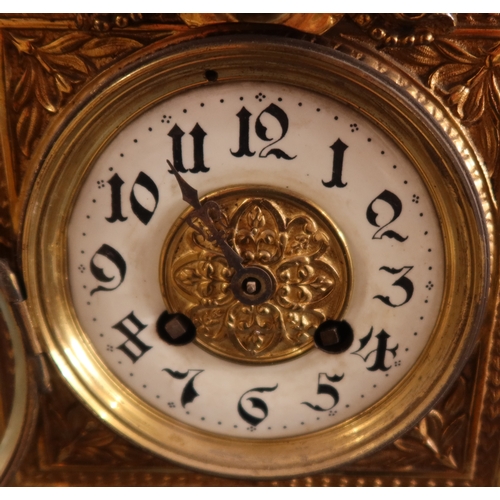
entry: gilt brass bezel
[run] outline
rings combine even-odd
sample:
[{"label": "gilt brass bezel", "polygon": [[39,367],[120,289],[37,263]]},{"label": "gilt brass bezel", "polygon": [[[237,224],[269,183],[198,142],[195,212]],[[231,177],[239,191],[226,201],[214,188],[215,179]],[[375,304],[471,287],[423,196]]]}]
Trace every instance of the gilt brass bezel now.
[{"label": "gilt brass bezel", "polygon": [[[347,56],[297,41],[259,37],[233,36],[164,47],[160,42],[103,74],[77,96],[80,105],[60,117],[38,149],[40,169],[29,200],[23,232],[23,266],[31,315],[49,353],[64,377],[83,401],[109,425],[134,442],[167,458],[196,469],[224,475],[260,478],[295,476],[327,469],[356,459],[390,442],[416,422],[431,406],[458,374],[471,350],[484,314],[488,293],[493,226],[487,223],[485,213],[490,210],[488,185],[475,160],[460,154],[456,141],[462,140],[460,131],[453,130],[455,146],[438,122],[443,112],[434,113],[436,120],[389,79]],[[442,227],[445,251],[446,281],[442,305],[438,320],[427,346],[413,367],[394,389],[367,410],[329,429],[293,438],[265,440],[227,438],[192,428],[165,415],[145,403],[123,386],[97,355],[77,320],[71,302],[68,280],[66,249],[68,221],[79,189],[101,151],[121,128],[154,104],[187,89],[224,82],[245,80],[266,81],[298,86],[337,100],[356,109],[388,134],[406,154],[420,174],[433,200]],[[209,69],[218,72],[218,82],[208,82],[204,73]]]}]

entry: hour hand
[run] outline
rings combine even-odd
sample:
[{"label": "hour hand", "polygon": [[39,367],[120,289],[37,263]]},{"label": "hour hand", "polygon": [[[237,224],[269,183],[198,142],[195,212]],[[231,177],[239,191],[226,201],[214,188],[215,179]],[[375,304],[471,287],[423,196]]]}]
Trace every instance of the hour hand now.
[{"label": "hour hand", "polygon": [[[256,266],[242,266],[243,258],[226,242],[226,232],[217,228],[215,223],[221,220],[221,208],[215,201],[208,201],[201,205],[197,191],[184,180],[169,160],[167,162],[175,176],[182,192],[183,200],[190,204],[195,210],[188,216],[187,223],[194,229],[208,239],[216,242],[223,254],[229,266],[234,271],[231,281],[231,289],[236,299],[245,304],[252,305],[263,303],[273,295],[276,287],[274,277],[266,270]],[[204,230],[193,223],[193,217],[198,217],[211,235],[209,237]]]},{"label": "hour hand", "polygon": [[[215,202],[209,201],[201,205],[199,199],[197,190],[188,184],[182,177],[169,160],[166,161],[175,175],[182,193],[183,199],[195,209],[190,215],[187,222],[191,227],[208,239],[215,241],[224,254],[229,266],[236,270],[242,268],[242,259],[228,244],[225,240],[225,231],[217,229],[213,217],[214,215],[217,221],[221,219],[221,213],[219,205]],[[212,236],[208,236],[204,229],[197,226],[193,221],[193,217],[199,217]]]},{"label": "hour hand", "polygon": [[192,206],[196,210],[201,209],[201,203],[200,203],[197,190],[188,184],[182,177],[170,161],[167,159],[168,164],[176,178],[182,193],[183,199],[185,201]]}]

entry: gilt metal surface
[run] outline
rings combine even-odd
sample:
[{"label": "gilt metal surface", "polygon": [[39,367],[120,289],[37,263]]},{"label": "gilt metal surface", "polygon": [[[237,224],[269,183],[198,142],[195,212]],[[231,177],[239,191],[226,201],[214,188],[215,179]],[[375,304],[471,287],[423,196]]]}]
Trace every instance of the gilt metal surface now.
[{"label": "gilt metal surface", "polygon": [[[42,396],[41,411],[36,438],[12,482],[18,485],[306,485],[395,485],[497,485],[500,450],[500,337],[495,326],[498,312],[498,255],[495,247],[492,256],[495,266],[487,318],[474,353],[457,381],[444,397],[416,427],[387,447],[366,458],[332,472],[279,481],[254,481],[217,478],[182,469],[137,448],[116,435],[88,411],[62,383],[59,376],[53,371],[53,391]],[[64,109],[79,108],[73,96],[85,85],[99,78],[100,73],[117,61],[158,40],[177,41],[229,31],[226,24],[215,24],[201,33],[183,16],[138,14],[116,15],[91,14],[84,15],[59,14],[55,15],[0,15],[0,197],[0,250],[13,264],[19,266],[16,244],[23,218],[23,207],[36,175],[33,153],[39,140],[57,121],[58,114]],[[304,17],[295,25],[303,32],[289,32],[274,24],[268,32],[312,40],[310,33],[323,34],[316,42],[353,55],[385,73],[403,69],[404,79],[397,75],[394,80],[405,88],[410,81],[414,88],[426,88],[448,109],[444,119],[460,125],[463,135],[473,143],[472,157],[477,153],[483,158],[497,197],[500,105],[497,46],[500,40],[500,15],[366,15],[315,17],[322,29],[309,25]],[[497,216],[494,204],[488,223],[493,224]],[[222,19],[231,22],[231,29],[237,29],[237,19]],[[483,183],[481,172],[476,172],[476,180]],[[210,24],[201,17],[198,26]],[[412,95],[418,100],[418,91]]]},{"label": "gilt metal surface", "polygon": [[[235,273],[217,245],[187,223],[190,214],[183,215],[171,231],[165,244],[160,269],[160,281],[168,310],[179,311],[191,317],[197,328],[197,342],[209,351],[236,361],[257,363],[282,361],[299,355],[314,346],[313,335],[316,328],[327,319],[339,319],[348,302],[352,276],[351,264],[346,246],[340,233],[324,213],[299,197],[281,191],[256,188],[235,188],[209,195],[203,202],[216,202],[220,209],[219,224],[228,242],[242,259],[244,266],[257,266],[270,273],[276,290],[269,300],[253,305],[241,304],[231,290],[231,282]],[[201,221],[195,219],[194,224],[199,225]]]}]

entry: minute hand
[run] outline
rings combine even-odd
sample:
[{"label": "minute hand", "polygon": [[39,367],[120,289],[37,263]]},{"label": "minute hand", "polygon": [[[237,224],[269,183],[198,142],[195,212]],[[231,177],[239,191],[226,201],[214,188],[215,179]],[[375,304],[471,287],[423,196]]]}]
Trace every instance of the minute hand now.
[{"label": "minute hand", "polygon": [[[214,201],[205,202],[202,206],[199,199],[197,190],[188,184],[182,177],[169,160],[167,162],[176,178],[182,193],[183,199],[195,209],[189,216],[191,222],[194,217],[201,219],[203,223],[210,233],[210,240],[215,241],[223,253],[230,267],[237,271],[243,269],[243,260],[240,255],[230,247],[225,238],[226,233],[217,229],[210,214],[210,209],[220,217],[221,211],[220,206]],[[193,224],[189,224],[198,231],[200,230]]]}]

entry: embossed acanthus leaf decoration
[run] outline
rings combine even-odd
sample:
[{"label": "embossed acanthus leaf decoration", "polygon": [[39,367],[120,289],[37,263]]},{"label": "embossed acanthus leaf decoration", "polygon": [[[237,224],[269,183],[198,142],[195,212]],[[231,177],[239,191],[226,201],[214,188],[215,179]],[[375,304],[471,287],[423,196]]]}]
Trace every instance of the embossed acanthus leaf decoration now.
[{"label": "embossed acanthus leaf decoration", "polygon": [[11,39],[20,57],[20,66],[24,69],[14,88],[12,99],[13,110],[18,113],[16,131],[21,151],[26,157],[30,156],[34,142],[39,135],[44,113],[54,114],[58,112],[70,94],[74,92],[76,87],[93,75],[102,67],[103,62],[108,62],[118,56],[122,56],[143,45],[134,39],[119,37],[109,37],[101,38],[85,33],[73,32],[44,44],[40,37],[27,37],[19,35],[11,35]]},{"label": "embossed acanthus leaf decoration", "polygon": [[483,54],[475,55],[465,50],[455,43],[440,41],[434,47],[450,61],[439,66],[429,77],[429,84],[432,89],[439,88],[448,96],[449,105],[456,106],[457,114],[468,124],[472,124],[478,121],[487,110],[494,113],[500,119],[500,42]]},{"label": "embossed acanthus leaf decoration", "polygon": [[[378,468],[382,466],[390,466],[392,470],[410,471],[415,469],[420,470],[460,470],[463,461],[464,439],[468,423],[467,404],[466,396],[471,387],[467,387],[467,379],[462,375],[457,381],[447,397],[412,429],[388,447],[378,452],[372,465]],[[370,462],[366,458],[357,463],[355,467],[363,467]]]},{"label": "embossed acanthus leaf decoration", "polygon": [[483,155],[492,170],[498,162],[500,150],[500,43],[478,44],[471,45],[452,39],[438,39],[432,45],[415,47],[410,50],[402,51],[393,54],[400,60],[415,65],[419,73],[425,72],[429,87],[447,103],[464,125],[469,128]]},{"label": "embossed acanthus leaf decoration", "polygon": [[270,202],[263,200],[247,201],[228,224],[230,236],[235,249],[243,259],[246,266],[258,266],[267,270],[276,278],[276,291],[272,299],[259,305],[244,305],[237,301],[231,291],[230,284],[233,273],[220,250],[194,232],[190,235],[192,251],[175,262],[173,276],[178,287],[191,298],[192,307],[188,314],[197,327],[197,336],[212,341],[229,339],[238,350],[257,355],[272,349],[281,341],[289,345],[298,345],[308,341],[316,328],[325,318],[322,304],[339,283],[338,273],[330,261],[321,259],[328,246],[328,238],[308,215],[300,215],[287,222]]}]

